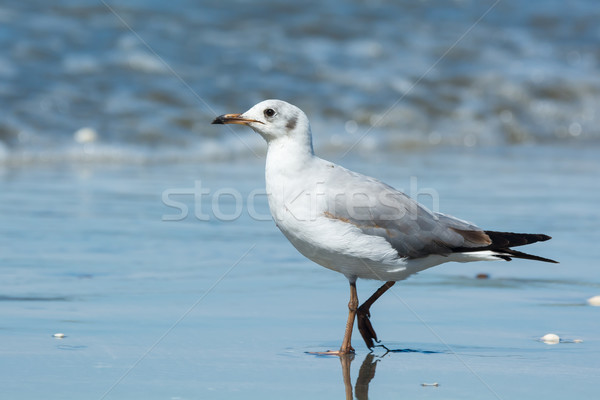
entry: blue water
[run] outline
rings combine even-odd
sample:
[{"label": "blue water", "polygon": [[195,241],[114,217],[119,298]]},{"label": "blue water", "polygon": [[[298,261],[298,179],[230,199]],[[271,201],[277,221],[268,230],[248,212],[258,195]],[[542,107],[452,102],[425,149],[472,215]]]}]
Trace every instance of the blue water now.
[{"label": "blue water", "polygon": [[[262,160],[221,163],[134,165],[73,165],[5,168],[1,180],[0,327],[0,391],[5,398],[38,398],[51,391],[54,398],[269,398],[342,397],[346,393],[340,360],[304,354],[339,347],[345,321],[348,292],[346,278],[304,260],[267,219],[267,201],[259,196],[249,211],[248,198],[263,187]],[[595,247],[600,237],[597,230],[599,193],[596,182],[600,167],[596,149],[519,146],[499,149],[412,151],[397,157],[348,160],[347,165],[410,191],[410,177],[418,178],[418,193],[438,192],[440,210],[475,221],[488,228],[547,233],[555,237],[549,242],[531,246],[532,252],[561,261],[558,265],[522,261],[441,265],[397,285],[372,308],[373,323],[387,348],[417,350],[413,352],[390,353],[379,359],[369,392],[372,399],[394,396],[461,398],[594,398],[600,357],[598,308],[586,305],[585,299],[600,293]],[[215,218],[212,200],[219,189],[238,190],[243,200],[243,212],[234,220]],[[193,188],[199,180],[208,193],[196,203],[189,193],[172,198],[188,206],[188,217],[178,221],[162,220],[180,212],[162,203],[163,192],[175,188]],[[353,390],[362,364],[372,365],[366,348],[357,333],[353,338],[357,353],[348,373]],[[217,207],[222,216],[237,215],[232,198],[224,197]],[[558,334],[568,342],[550,346],[536,340],[550,331]],[[360,281],[359,298],[366,299],[378,283]],[[194,214],[198,208],[211,219],[199,220]],[[477,273],[489,273],[489,280],[475,279]],[[421,387],[421,383],[440,383],[439,387]],[[64,340],[51,337],[58,332],[66,334]]]},{"label": "blue water", "polygon": [[[458,145],[462,146],[534,143],[598,142],[600,97],[599,10],[595,0],[519,2],[515,0],[422,2],[406,1],[346,1],[284,3],[273,1],[246,2],[144,1],[113,2],[59,0],[52,3],[36,0],[3,2],[0,9],[0,162],[14,164],[63,160],[136,161],[174,159],[215,160],[259,153],[263,143],[249,133],[240,133],[241,140],[205,126],[217,114],[245,110],[258,101],[273,97],[290,101],[306,111],[319,132],[320,149],[338,152],[398,149],[408,146]],[[94,141],[78,140],[75,131],[90,127],[96,134]],[[367,130],[370,135],[356,143]]]},{"label": "blue water", "polygon": [[[598,8],[594,1],[562,2],[482,2],[317,2],[286,4],[271,1],[218,3],[138,1],[116,3],[61,1],[4,2],[0,7],[0,248],[0,398],[185,399],[354,398],[532,399],[596,398],[600,364],[600,309],[585,302],[600,291],[597,267],[600,217],[599,98]],[[347,359],[306,354],[339,347],[349,300],[345,277],[311,263],[295,251],[271,221],[264,192],[264,142],[250,131],[208,125],[215,113],[240,112],[268,96],[282,98],[301,106],[311,117],[317,153],[354,170],[377,177],[415,197],[429,207],[475,222],[486,229],[550,234],[553,240],[528,247],[530,252],[560,261],[559,265],[524,261],[440,265],[398,284],[372,307],[372,322],[385,346],[370,354],[357,333],[353,339],[356,355]],[[358,281],[359,297],[363,301],[379,286],[378,282]],[[537,340],[546,333],[557,333],[564,341],[553,346]]]}]

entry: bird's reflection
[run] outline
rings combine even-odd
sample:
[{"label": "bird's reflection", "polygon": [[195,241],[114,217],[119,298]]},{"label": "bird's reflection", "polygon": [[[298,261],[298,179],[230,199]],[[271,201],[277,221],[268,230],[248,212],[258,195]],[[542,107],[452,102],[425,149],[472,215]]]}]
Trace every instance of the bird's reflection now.
[{"label": "bird's reflection", "polygon": [[[359,370],[359,374],[355,385],[354,392],[358,400],[368,399],[368,395],[369,385],[371,381],[375,376],[376,366],[380,358],[375,356],[373,353],[368,353],[363,361]],[[350,375],[350,366],[355,357],[355,354],[347,354],[339,356],[342,367],[343,379],[345,387],[346,399],[351,400],[353,399],[353,392],[352,383]]]},{"label": "bird's reflection", "polygon": [[[382,347],[386,352],[382,355],[377,355],[371,352],[366,355],[360,367],[359,372],[354,389],[354,395],[357,400],[368,400],[369,385],[375,376],[377,363],[390,353],[413,353],[430,354],[443,353],[445,352],[423,350],[405,349],[389,349],[382,345],[377,346]],[[350,400],[354,399],[353,394],[353,390],[351,378],[351,364],[355,358],[355,354],[350,354],[339,355],[342,368],[343,380],[345,388],[346,399]]]},{"label": "bird's reflection", "polygon": [[355,392],[356,398],[360,400],[364,399],[368,399],[369,385],[371,381],[375,376],[376,366],[378,361],[372,353],[369,353],[365,358],[359,370],[359,374],[355,386]]}]

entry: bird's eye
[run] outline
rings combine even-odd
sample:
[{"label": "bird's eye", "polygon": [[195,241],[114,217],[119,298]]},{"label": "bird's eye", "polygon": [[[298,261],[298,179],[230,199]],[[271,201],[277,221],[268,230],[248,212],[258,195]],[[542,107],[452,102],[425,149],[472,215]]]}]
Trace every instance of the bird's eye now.
[{"label": "bird's eye", "polygon": [[265,109],[264,114],[267,117],[272,117],[274,116],[276,112],[273,109],[269,108],[267,109]]}]

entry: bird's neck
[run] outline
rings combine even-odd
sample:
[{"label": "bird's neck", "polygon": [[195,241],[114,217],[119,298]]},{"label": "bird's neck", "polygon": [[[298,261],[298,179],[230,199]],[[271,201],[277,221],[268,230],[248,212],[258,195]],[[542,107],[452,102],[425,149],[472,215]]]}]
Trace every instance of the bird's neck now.
[{"label": "bird's neck", "polygon": [[266,167],[267,179],[269,175],[281,175],[291,177],[302,173],[315,157],[310,136],[305,139],[288,137],[284,137],[273,140],[268,143],[266,163]]}]

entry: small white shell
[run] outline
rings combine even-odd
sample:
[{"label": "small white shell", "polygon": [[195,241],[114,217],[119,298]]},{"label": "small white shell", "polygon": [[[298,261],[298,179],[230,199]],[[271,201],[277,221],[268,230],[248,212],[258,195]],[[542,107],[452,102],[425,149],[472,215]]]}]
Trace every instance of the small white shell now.
[{"label": "small white shell", "polygon": [[599,295],[591,297],[587,301],[587,303],[592,306],[600,306],[600,295]]},{"label": "small white shell", "polygon": [[53,334],[53,337],[56,338],[61,339],[65,337],[66,335],[63,333],[57,333]]},{"label": "small white shell", "polygon": [[548,333],[540,338],[540,340],[547,344],[556,344],[560,342],[560,337],[557,335],[552,333]]}]

